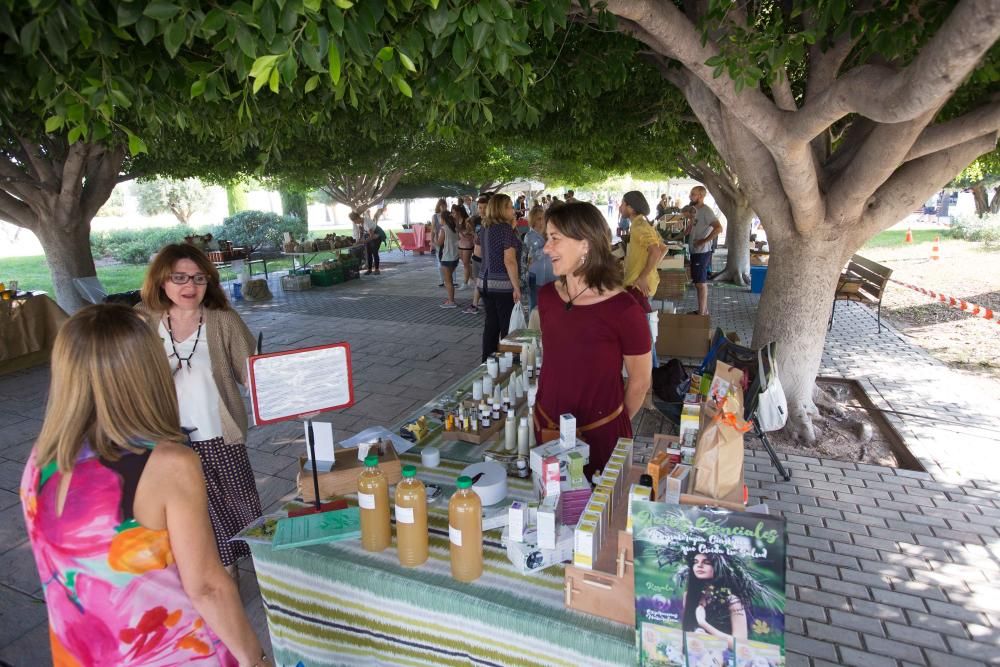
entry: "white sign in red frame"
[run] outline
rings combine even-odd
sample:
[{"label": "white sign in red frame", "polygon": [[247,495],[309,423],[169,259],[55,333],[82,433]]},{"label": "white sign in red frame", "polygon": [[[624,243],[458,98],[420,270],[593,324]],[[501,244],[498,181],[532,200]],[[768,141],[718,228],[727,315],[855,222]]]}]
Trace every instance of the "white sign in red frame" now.
[{"label": "white sign in red frame", "polygon": [[332,344],[251,356],[248,360],[248,379],[254,422],[258,425],[269,424],[312,416],[320,412],[341,409],[353,405],[354,399],[350,347],[348,343]]}]

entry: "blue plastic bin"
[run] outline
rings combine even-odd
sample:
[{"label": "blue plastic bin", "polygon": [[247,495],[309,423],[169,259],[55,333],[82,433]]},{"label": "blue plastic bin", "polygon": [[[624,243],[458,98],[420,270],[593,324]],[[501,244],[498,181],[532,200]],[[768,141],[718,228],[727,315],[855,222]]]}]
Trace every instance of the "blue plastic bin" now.
[{"label": "blue plastic bin", "polygon": [[767,273],[768,267],[766,266],[750,266],[751,282],[751,293],[758,294],[762,293]]}]

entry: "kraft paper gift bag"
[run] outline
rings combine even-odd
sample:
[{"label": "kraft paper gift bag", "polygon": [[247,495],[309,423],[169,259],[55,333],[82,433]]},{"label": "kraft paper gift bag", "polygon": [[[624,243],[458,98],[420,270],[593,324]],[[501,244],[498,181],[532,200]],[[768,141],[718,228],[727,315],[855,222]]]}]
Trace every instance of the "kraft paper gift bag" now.
[{"label": "kraft paper gift bag", "polygon": [[717,499],[726,499],[738,488],[742,475],[744,456],[743,435],[751,426],[742,420],[742,392],[738,390],[717,405],[709,401],[702,410],[702,425],[697,440],[694,464],[696,471],[694,493]]}]

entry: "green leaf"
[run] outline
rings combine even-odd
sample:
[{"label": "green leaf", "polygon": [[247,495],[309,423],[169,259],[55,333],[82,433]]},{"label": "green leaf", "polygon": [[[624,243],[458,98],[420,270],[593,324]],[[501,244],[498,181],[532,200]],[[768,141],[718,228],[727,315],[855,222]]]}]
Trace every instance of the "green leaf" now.
[{"label": "green leaf", "polygon": [[335,85],[340,81],[341,75],[341,58],[339,48],[335,42],[331,40],[328,55],[328,66],[330,75],[332,80]]},{"label": "green leaf", "polygon": [[137,22],[142,15],[142,8],[139,3],[119,3],[117,9],[117,24],[121,29]]},{"label": "green leaf", "polygon": [[386,46],[381,48],[377,54],[377,58],[384,62],[387,62],[392,59],[394,53],[394,49],[390,46]]},{"label": "green leaf", "polygon": [[142,44],[147,45],[155,37],[157,26],[155,21],[148,17],[144,16],[136,23],[136,32]]},{"label": "green leaf", "polygon": [[304,0],[303,4],[305,8],[311,11],[318,12],[322,9],[322,0]]},{"label": "green leaf", "polygon": [[269,86],[272,92],[276,93],[279,92],[280,75],[278,68],[274,68],[271,72],[269,80]]},{"label": "green leaf", "polygon": [[249,76],[254,79],[263,78],[267,79],[281,55],[278,55],[267,55],[259,57],[255,60],[250,70]]},{"label": "green leaf", "polygon": [[187,32],[184,20],[181,19],[171,24],[164,34],[164,43],[167,51],[171,58],[175,57],[187,36]]},{"label": "green leaf", "polygon": [[416,72],[417,68],[413,62],[407,55],[400,51],[397,51],[398,56],[401,63],[405,69],[411,72]]},{"label": "green leaf", "polygon": [[65,120],[62,116],[50,116],[45,122],[45,133],[52,133],[60,129],[64,126]]},{"label": "green leaf", "polygon": [[409,98],[413,96],[411,87],[409,85],[401,76],[396,76],[394,79],[397,87],[402,94]]},{"label": "green leaf", "polygon": [[154,0],[146,6],[143,14],[157,21],[166,21],[171,19],[179,13],[181,8],[177,5],[167,0]]},{"label": "green leaf", "polygon": [[129,152],[133,157],[143,153],[148,153],[147,146],[143,140],[130,132],[128,132],[128,146]]},{"label": "green leaf", "polygon": [[249,31],[241,24],[237,29],[236,36],[238,44],[241,50],[248,58],[256,58],[256,45]]},{"label": "green leaf", "polygon": [[440,36],[448,24],[448,10],[446,5],[441,5],[435,10],[431,12],[427,15],[428,27],[435,36]]},{"label": "green leaf", "polygon": [[327,6],[327,16],[331,29],[338,36],[342,35],[344,28],[344,16],[341,10],[334,5],[331,4]]},{"label": "green leaf", "polygon": [[724,55],[720,54],[716,54],[705,61],[705,65],[711,67],[715,67],[724,64],[726,59]]},{"label": "green leaf", "polygon": [[482,49],[490,30],[490,25],[481,21],[473,27],[473,40],[472,44],[474,52]]},{"label": "green leaf", "polygon": [[350,0],[333,0],[335,5],[339,8],[345,10],[350,9],[355,4]]},{"label": "green leaf", "polygon": [[20,35],[20,42],[23,52],[28,55],[34,54],[38,49],[40,40],[39,19],[36,18],[28,22],[21,28]]},{"label": "green leaf", "polygon": [[320,82],[320,78],[319,75],[312,75],[307,81],[304,89],[305,93],[311,92],[317,88]]},{"label": "green leaf", "polygon": [[224,12],[218,8],[210,11],[206,16],[201,25],[201,29],[209,34],[213,34],[224,27],[226,23],[226,17]]},{"label": "green leaf", "polygon": [[488,106],[482,105],[482,111],[484,116],[488,123],[492,123],[493,119],[492,113]]},{"label": "green leaf", "polygon": [[459,32],[455,37],[452,48],[452,55],[455,62],[461,69],[465,66],[467,59],[467,49],[465,37]]},{"label": "green leaf", "polygon": [[192,99],[201,95],[205,92],[206,83],[204,79],[200,79],[191,84],[190,95]]},{"label": "green leaf", "polygon": [[77,125],[69,131],[67,139],[69,144],[73,144],[77,142],[80,138],[84,136],[85,126],[81,125]]}]

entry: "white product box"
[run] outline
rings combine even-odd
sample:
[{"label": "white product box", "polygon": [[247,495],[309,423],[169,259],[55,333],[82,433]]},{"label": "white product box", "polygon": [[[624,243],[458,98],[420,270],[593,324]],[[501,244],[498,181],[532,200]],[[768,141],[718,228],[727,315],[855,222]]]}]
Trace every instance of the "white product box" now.
[{"label": "white product box", "polygon": [[560,415],[560,441],[564,449],[570,449],[576,446],[576,417],[569,413]]}]

